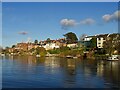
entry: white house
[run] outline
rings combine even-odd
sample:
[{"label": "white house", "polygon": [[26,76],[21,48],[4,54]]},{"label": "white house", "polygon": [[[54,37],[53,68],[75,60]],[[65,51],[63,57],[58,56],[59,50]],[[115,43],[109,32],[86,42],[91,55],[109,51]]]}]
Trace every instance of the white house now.
[{"label": "white house", "polygon": [[47,43],[47,44],[43,46],[46,50],[54,49],[55,48],[61,48],[57,45],[55,44],[57,43]]},{"label": "white house", "polygon": [[77,43],[72,43],[74,44],[67,44],[67,47],[72,47],[73,48],[78,46]]},{"label": "white house", "polygon": [[103,48],[104,43],[106,40],[109,34],[101,34],[97,36],[97,47],[99,48]]},{"label": "white house", "polygon": [[98,37],[97,40],[97,47],[99,48],[103,48],[103,44],[105,40],[106,42],[105,38],[101,37]]},{"label": "white house", "polygon": [[84,40],[82,41],[90,41],[92,38],[92,36],[88,36],[84,37]]}]

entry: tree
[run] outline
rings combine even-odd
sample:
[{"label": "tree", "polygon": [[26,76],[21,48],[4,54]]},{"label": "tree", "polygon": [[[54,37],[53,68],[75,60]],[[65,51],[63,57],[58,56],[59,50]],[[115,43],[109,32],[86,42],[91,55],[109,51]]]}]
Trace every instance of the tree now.
[{"label": "tree", "polygon": [[34,43],[37,44],[38,44],[38,40],[35,40]]},{"label": "tree", "polygon": [[104,44],[103,47],[107,53],[107,54],[111,55],[114,54],[114,51],[117,51],[119,55],[120,50],[119,46],[120,48],[120,41],[119,43],[120,38],[120,34],[111,34],[110,36],[109,34],[109,38],[108,36],[106,40],[103,44]]},{"label": "tree", "polygon": [[9,49],[8,45],[6,48],[5,46],[5,49]]},{"label": "tree", "polygon": [[97,46],[97,41],[96,37],[93,37],[90,41],[90,48],[96,48]]},{"label": "tree", "polygon": [[48,43],[52,42],[51,41],[50,37],[49,39],[48,37],[46,41],[48,42],[46,43]]},{"label": "tree", "polygon": [[67,43],[70,44],[78,42],[78,39],[75,33],[70,32],[68,33],[67,33],[64,35],[66,38]]},{"label": "tree", "polygon": [[16,47],[14,46],[16,45],[12,45],[12,48]]},{"label": "tree", "polygon": [[36,50],[33,48],[28,51],[30,52],[34,52]]},{"label": "tree", "polygon": [[38,54],[42,56],[45,56],[46,52],[45,48],[41,47],[37,47],[36,50],[36,54]]}]

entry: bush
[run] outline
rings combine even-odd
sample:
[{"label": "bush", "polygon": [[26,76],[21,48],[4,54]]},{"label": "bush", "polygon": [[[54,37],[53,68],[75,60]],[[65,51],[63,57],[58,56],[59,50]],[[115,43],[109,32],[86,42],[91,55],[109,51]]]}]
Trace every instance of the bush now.
[{"label": "bush", "polygon": [[47,51],[51,54],[59,54],[60,53],[60,49],[54,49],[53,50],[49,50]]},{"label": "bush", "polygon": [[46,51],[45,48],[41,47],[37,47],[36,50],[36,54],[38,54],[42,56],[45,56],[46,55]]}]

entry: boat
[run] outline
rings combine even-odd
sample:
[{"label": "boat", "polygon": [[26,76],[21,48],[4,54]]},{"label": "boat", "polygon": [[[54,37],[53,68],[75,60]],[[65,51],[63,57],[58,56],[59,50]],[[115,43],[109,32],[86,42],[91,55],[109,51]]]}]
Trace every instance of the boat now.
[{"label": "boat", "polygon": [[49,57],[51,57],[53,55],[48,53],[44,56]]},{"label": "boat", "polygon": [[74,57],[72,58],[77,59],[79,57]]},{"label": "boat", "polygon": [[67,55],[66,58],[73,58],[73,56],[69,55]]},{"label": "boat", "polygon": [[4,54],[0,54],[0,56],[4,57],[6,55]]},{"label": "boat", "polygon": [[107,60],[116,61],[120,60],[120,55],[113,55],[107,58],[109,59]]},{"label": "boat", "polygon": [[36,55],[36,57],[40,57],[40,55]]}]

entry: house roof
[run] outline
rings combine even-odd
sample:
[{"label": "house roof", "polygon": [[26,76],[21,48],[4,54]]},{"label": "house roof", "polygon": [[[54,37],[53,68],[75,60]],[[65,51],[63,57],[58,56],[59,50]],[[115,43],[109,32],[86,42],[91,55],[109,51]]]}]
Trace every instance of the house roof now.
[{"label": "house roof", "polygon": [[100,34],[92,36],[88,36],[84,38],[94,38],[94,37],[98,38],[102,37],[105,38],[109,36],[109,37],[117,35],[120,35],[120,33],[115,33],[111,34]]}]

